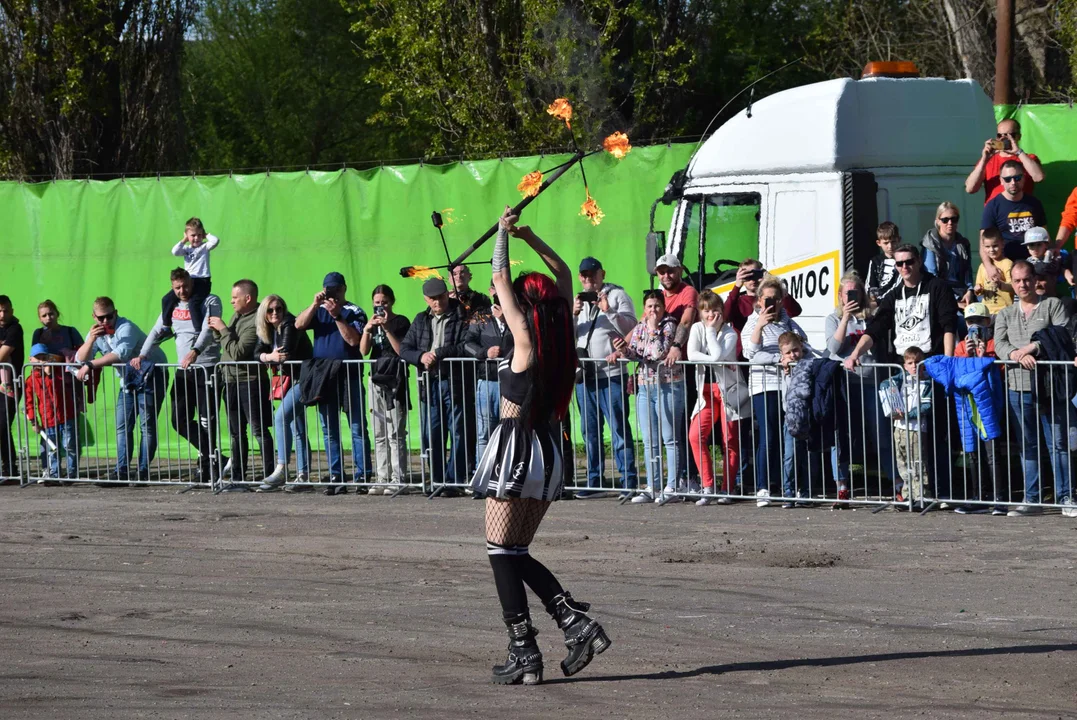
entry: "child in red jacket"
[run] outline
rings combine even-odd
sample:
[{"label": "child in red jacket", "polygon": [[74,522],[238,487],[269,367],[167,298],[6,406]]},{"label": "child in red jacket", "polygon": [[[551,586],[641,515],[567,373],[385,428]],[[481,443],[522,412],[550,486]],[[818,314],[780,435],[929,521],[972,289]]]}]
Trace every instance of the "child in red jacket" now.
[{"label": "child in red jacket", "polygon": [[42,478],[37,482],[42,483],[47,479],[60,477],[60,452],[61,448],[66,458],[66,478],[73,479],[78,477],[79,444],[77,438],[77,390],[72,375],[62,367],[42,363],[62,363],[65,359],[52,353],[45,344],[36,344],[31,349],[31,361],[34,365],[27,378],[26,398],[25,403],[26,415],[35,435],[45,434],[41,444]]}]

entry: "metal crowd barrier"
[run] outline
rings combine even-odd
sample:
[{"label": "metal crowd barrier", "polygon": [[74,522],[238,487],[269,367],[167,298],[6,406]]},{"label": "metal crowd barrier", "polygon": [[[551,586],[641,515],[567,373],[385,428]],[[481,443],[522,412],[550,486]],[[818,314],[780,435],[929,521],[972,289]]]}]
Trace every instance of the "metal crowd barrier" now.
[{"label": "metal crowd barrier", "polygon": [[[578,496],[615,495],[623,502],[671,502],[693,500],[701,504],[753,501],[760,505],[933,509],[960,508],[962,512],[1035,514],[1050,507],[1073,513],[1072,453],[1077,447],[1077,370],[1072,363],[1038,362],[1023,385],[1017,363],[995,361],[997,437],[985,440],[983,408],[972,414],[967,401],[931,382],[921,394],[904,391],[905,372],[899,365],[865,365],[853,374],[839,368],[840,381],[828,408],[816,409],[808,435],[794,439],[789,432],[779,367],[746,363],[680,363],[676,375],[645,382],[626,360],[612,366],[601,359],[585,361],[562,432],[565,490]],[[28,484],[77,483],[172,485],[228,491],[256,489],[284,464],[284,489],[395,495],[420,491],[433,497],[465,493],[499,418],[500,399],[495,360],[451,359],[425,371],[403,373],[403,390],[392,391],[392,378],[375,377],[373,361],[343,361],[320,402],[302,406],[297,385],[274,400],[271,370],[288,374],[298,369],[299,361],[275,369],[254,361],[201,366],[158,365],[141,387],[128,387],[138,380],[106,367],[80,382],[78,364],[29,362],[19,376],[11,364],[0,365],[13,379],[10,395],[4,394],[0,440],[11,437],[0,479]],[[740,418],[724,417],[727,406],[745,411]]]},{"label": "metal crowd barrier", "polygon": [[1017,362],[996,360],[990,372],[995,373],[1002,400],[1001,408],[992,406],[998,436],[987,439],[987,422],[979,406],[973,417],[968,401],[947,393],[937,381],[930,384],[932,429],[921,434],[920,445],[925,467],[922,489],[925,510],[954,508],[966,513],[1037,515],[1047,508],[1056,508],[1077,515],[1077,507],[1073,503],[1073,451],[1077,449],[1077,412],[1072,401],[1077,393],[1077,369],[1072,362],[1037,361],[1032,370],[1025,370]]},{"label": "metal crowd barrier", "polygon": [[20,376],[12,363],[0,363],[0,439],[0,484],[18,481],[21,486],[27,483],[26,459],[27,436],[27,427],[24,415],[20,410],[20,402],[23,390]]}]

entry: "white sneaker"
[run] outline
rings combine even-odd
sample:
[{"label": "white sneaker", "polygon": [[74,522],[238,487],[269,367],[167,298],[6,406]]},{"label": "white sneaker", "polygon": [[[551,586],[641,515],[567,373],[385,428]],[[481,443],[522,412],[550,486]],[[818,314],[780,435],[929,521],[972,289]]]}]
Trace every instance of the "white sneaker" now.
[{"label": "white sneaker", "polygon": [[1077,503],[1071,498],[1067,497],[1062,500],[1061,505],[1063,506],[1061,512],[1064,517],[1077,518]]},{"label": "white sneaker", "polygon": [[705,506],[715,504],[716,500],[713,496],[709,495],[705,495],[697,500],[696,499],[695,506]]},{"label": "white sneaker", "polygon": [[384,487],[383,492],[384,495],[393,495],[399,491],[399,495],[404,495],[408,494],[408,489],[406,485],[402,483],[393,483]]},{"label": "white sneaker", "polygon": [[385,493],[387,485],[383,484],[376,484],[368,487],[367,494],[371,496],[377,495],[381,495]]},{"label": "white sneaker", "polygon": [[717,497],[714,502],[720,505],[730,505],[733,503],[733,499],[727,496],[723,495]]},{"label": "white sneaker", "polygon": [[756,493],[757,500],[756,505],[760,508],[769,506],[771,503],[769,490],[765,488],[760,488]]},{"label": "white sneaker", "polygon": [[648,491],[636,495],[629,501],[633,504],[637,504],[650,503],[655,502],[654,496]]},{"label": "white sneaker", "polygon": [[659,495],[655,500],[656,503],[662,503],[667,504],[672,503],[683,502],[684,498],[667,490]]},{"label": "white sneaker", "polygon": [[221,471],[221,476],[229,476],[231,471],[232,465],[232,461],[230,457],[228,461],[225,465]]},{"label": "white sneaker", "polygon": [[277,464],[273,472],[262,480],[263,484],[270,485],[283,485],[286,480],[286,466],[282,464]]}]

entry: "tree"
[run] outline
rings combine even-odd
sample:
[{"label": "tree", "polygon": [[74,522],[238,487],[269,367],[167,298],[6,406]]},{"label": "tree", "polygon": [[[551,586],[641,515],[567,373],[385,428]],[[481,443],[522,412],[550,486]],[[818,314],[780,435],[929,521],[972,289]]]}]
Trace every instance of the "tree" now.
[{"label": "tree", "polygon": [[418,154],[418,150],[398,128],[372,128],[366,121],[377,107],[377,95],[366,80],[367,64],[359,55],[348,32],[350,18],[339,2],[320,0],[205,0],[204,9],[196,24],[184,72],[186,87],[183,107],[191,127],[191,155],[194,166],[202,169],[282,165],[297,166]]},{"label": "tree", "polygon": [[43,174],[63,178],[85,173],[117,174],[173,167],[182,160],[184,128],[179,110],[180,78],[179,71],[185,31],[193,15],[197,0],[0,0],[0,163],[0,171],[9,176]]}]

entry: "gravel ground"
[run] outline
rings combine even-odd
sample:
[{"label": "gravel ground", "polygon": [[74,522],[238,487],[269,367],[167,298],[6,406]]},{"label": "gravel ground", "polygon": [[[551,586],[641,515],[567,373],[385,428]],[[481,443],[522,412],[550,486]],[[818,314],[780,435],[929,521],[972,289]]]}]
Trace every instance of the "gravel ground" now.
[{"label": "gravel ground", "polygon": [[579,599],[591,602],[615,644],[577,677],[563,678],[557,666],[564,652],[559,633],[537,604],[532,605],[546,659],[546,684],[534,688],[493,686],[488,681],[489,665],[503,660],[506,641],[481,534],[482,504],[468,500],[355,496],[178,494],[171,488],[0,488],[0,718],[592,718],[1072,717],[1077,716],[1077,622],[1075,616],[1077,522],[1060,517],[1019,518],[766,508],[620,505],[610,500],[560,502],[551,510],[531,548]]}]

